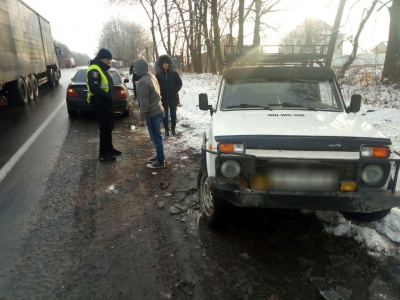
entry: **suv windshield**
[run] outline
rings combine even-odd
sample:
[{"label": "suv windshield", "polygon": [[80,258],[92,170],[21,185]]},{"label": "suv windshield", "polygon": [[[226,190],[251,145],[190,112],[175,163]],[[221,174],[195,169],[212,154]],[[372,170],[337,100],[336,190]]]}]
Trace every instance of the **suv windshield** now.
[{"label": "suv windshield", "polygon": [[288,81],[278,80],[273,81],[247,82],[243,82],[232,84],[226,82],[221,105],[221,110],[238,109],[291,109],[326,110],[343,111],[343,107],[338,95],[335,94],[335,89],[333,81],[301,80],[292,80]]},{"label": "suv windshield", "polygon": [[[86,84],[86,73],[87,69],[82,69],[78,71],[74,77],[73,81],[76,82],[85,82]],[[120,76],[118,72],[114,70],[110,70],[108,71],[111,76],[114,85],[121,85],[122,83],[121,77]]]}]

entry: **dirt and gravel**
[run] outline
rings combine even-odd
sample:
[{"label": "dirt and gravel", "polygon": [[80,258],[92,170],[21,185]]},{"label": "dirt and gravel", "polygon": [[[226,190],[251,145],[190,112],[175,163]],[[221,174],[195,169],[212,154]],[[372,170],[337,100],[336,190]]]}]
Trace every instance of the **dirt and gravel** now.
[{"label": "dirt and gravel", "polygon": [[100,163],[97,159],[98,136],[96,121],[88,115],[71,120],[70,130],[46,187],[46,197],[40,201],[40,207],[34,212],[35,219],[20,251],[18,260],[9,277],[5,294],[0,299],[291,299],[397,299],[400,294],[400,263],[393,258],[373,258],[352,239],[330,235],[324,232],[323,226],[314,215],[290,210],[270,210],[234,209],[226,227],[218,231],[211,230],[201,221],[196,193],[197,172],[200,158],[197,151],[182,149],[176,137],[165,140],[166,168],[158,170],[146,169],[146,159],[154,153],[145,128],[132,129],[132,124],[137,124],[137,108],[134,102],[131,117],[118,119],[113,135],[115,147],[123,152],[116,162]]}]

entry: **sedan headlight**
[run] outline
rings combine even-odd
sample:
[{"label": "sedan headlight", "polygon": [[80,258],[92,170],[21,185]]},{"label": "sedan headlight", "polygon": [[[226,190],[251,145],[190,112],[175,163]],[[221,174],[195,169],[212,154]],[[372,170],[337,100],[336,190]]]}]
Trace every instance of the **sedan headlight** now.
[{"label": "sedan headlight", "polygon": [[241,167],[239,163],[237,161],[233,160],[225,160],[221,165],[221,173],[227,178],[233,178],[239,175],[241,171]]},{"label": "sedan headlight", "polygon": [[374,185],[381,181],[383,177],[384,173],[384,172],[381,166],[374,164],[366,166],[362,171],[361,176],[361,177],[364,183],[368,185]]}]

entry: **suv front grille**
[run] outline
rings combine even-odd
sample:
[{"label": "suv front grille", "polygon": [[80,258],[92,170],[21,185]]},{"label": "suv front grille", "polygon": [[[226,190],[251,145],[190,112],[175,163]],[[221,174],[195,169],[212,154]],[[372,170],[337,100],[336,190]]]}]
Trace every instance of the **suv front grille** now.
[{"label": "suv front grille", "polygon": [[[229,154],[219,154],[216,160],[216,179],[225,182],[235,184],[243,188],[250,188],[250,181],[256,173],[261,176],[270,176],[267,174],[279,174],[280,178],[288,177],[285,182],[298,181],[294,186],[301,189],[303,185],[305,190],[314,190],[316,186],[315,182],[321,181],[321,191],[331,192],[339,190],[339,183],[349,181],[357,183],[357,188],[381,188],[394,190],[395,186],[394,178],[398,162],[395,161],[391,162],[387,160],[382,161],[372,160],[353,161],[333,160],[278,159],[257,159],[251,155]],[[361,178],[361,173],[364,168],[371,164],[378,164],[382,167],[383,173],[383,179],[374,185],[365,184]],[[225,178],[221,167],[223,163],[230,160],[234,160],[239,163],[241,172],[233,178]],[[284,184],[275,190],[284,190],[286,185]],[[324,183],[324,180],[329,181]]]}]

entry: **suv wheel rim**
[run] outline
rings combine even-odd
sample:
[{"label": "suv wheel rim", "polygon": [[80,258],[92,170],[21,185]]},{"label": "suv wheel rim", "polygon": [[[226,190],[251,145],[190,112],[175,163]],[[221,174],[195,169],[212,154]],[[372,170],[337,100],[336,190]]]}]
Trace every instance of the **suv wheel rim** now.
[{"label": "suv wheel rim", "polygon": [[207,177],[203,175],[202,182],[201,202],[202,211],[203,211],[205,215],[210,216],[213,214],[213,204],[209,181]]}]

